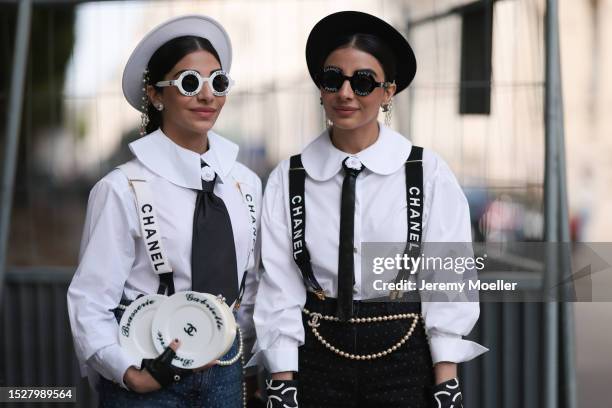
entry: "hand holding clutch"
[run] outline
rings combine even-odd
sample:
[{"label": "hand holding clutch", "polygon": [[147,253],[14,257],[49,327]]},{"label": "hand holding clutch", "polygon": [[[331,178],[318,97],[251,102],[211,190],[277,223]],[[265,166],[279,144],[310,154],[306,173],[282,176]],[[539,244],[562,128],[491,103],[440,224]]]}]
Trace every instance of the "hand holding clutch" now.
[{"label": "hand holding clutch", "polygon": [[[168,346],[161,355],[154,359],[142,359],[141,370],[146,369],[155,380],[163,387],[165,387],[172,383],[180,380],[180,376],[172,365],[172,361],[176,354],[175,350],[172,347]],[[176,348],[179,343],[176,339],[172,345]]]}]

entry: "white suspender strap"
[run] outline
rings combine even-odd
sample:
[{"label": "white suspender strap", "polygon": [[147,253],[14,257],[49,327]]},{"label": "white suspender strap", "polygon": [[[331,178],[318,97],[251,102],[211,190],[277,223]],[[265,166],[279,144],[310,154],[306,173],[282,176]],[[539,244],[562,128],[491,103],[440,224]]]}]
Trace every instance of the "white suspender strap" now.
[{"label": "white suspender strap", "polygon": [[140,167],[134,161],[130,161],[119,166],[118,167],[127,177],[136,197],[139,218],[142,237],[145,243],[145,246],[152,269],[157,275],[173,272],[162,243],[162,239],[159,227],[158,219],[151,189]]},{"label": "white suspender strap", "polygon": [[239,182],[238,180],[234,179],[238,189],[242,196],[244,204],[247,210],[251,226],[251,236],[250,249],[247,258],[239,289],[239,293],[237,299],[231,307],[233,309],[238,309],[242,300],[244,294],[246,279],[248,271],[247,267],[251,258],[254,257],[254,253],[256,245],[257,235],[257,211],[255,199],[255,193],[248,184]]},{"label": "white suspender strap", "polygon": [[245,183],[241,183],[235,179],[234,180],[238,189],[241,194],[243,199],[243,203],[246,208],[248,212],[248,216],[251,228],[251,238],[249,255],[245,265],[245,269],[246,269],[251,258],[254,254],[256,244],[257,236],[257,211],[255,199],[255,191],[249,184]]}]

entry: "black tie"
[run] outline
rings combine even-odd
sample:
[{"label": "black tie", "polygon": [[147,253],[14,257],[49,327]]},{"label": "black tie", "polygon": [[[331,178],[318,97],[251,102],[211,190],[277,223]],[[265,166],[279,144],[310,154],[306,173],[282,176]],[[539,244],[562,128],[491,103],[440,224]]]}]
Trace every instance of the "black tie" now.
[{"label": "black tie", "polygon": [[354,259],[354,223],[355,201],[355,188],[357,176],[364,169],[359,160],[353,157],[348,157],[343,162],[343,166],[345,175],[342,187],[341,208],[340,227],[339,250],[338,275],[338,299],[336,316],[343,321],[349,320],[353,314]]},{"label": "black tie", "polygon": [[226,299],[227,304],[231,306],[238,294],[238,288],[237,265],[234,238],[230,218],[226,207],[222,199],[215,195],[213,191],[217,176],[207,164],[202,161],[202,191],[198,192],[194,211],[191,261],[192,271],[192,290],[217,295],[222,294]]}]

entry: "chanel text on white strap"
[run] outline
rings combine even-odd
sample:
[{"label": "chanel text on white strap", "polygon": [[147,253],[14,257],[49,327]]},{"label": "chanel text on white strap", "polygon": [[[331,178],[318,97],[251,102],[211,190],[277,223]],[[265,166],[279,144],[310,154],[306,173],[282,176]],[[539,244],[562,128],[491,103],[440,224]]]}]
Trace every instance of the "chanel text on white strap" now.
[{"label": "chanel text on white strap", "polygon": [[151,188],[137,163],[131,161],[118,166],[118,167],[127,177],[136,197],[141,233],[152,269],[157,275],[172,272],[172,269],[163,247],[156,209]]},{"label": "chanel text on white strap", "polygon": [[239,181],[235,180],[237,188],[238,188],[241,194],[246,208],[248,212],[248,217],[250,222],[251,228],[251,237],[252,239],[250,245],[249,253],[246,264],[244,268],[246,270],[248,266],[249,261],[255,250],[256,243],[257,237],[257,211],[255,199],[255,193],[250,185],[246,183],[240,183]]}]

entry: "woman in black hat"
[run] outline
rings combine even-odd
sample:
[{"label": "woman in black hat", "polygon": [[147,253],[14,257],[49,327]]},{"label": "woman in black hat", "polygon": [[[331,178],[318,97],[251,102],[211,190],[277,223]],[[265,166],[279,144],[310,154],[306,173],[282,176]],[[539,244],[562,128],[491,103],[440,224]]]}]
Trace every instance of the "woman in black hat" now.
[{"label": "woman in black hat", "polygon": [[[254,336],[252,314],[258,258],[256,241],[262,185],[257,175],[237,161],[238,146],[211,130],[223,108],[233,82],[229,75],[232,57],[231,42],[224,28],[208,16],[188,15],[166,21],[149,32],[132,53],[124,69],[123,90],[127,101],[142,114],[141,138],[129,144],[134,159],[109,173],[94,186],[89,199],[78,268],[68,291],[68,306],[75,347],[82,371],[97,387],[101,407],[185,407],[236,408],[244,406],[243,370],[239,355],[242,349],[249,350]],[[120,344],[118,322],[126,306],[143,295],[172,293],[190,290],[223,296],[228,305],[242,305],[235,315],[244,337],[238,335],[226,356],[197,369],[178,369],[172,363],[174,357],[186,363],[203,348],[231,342],[231,335],[225,332],[221,341],[198,345],[190,338],[198,328],[192,325],[171,335],[182,341],[155,359],[145,359]],[[137,346],[151,344],[150,331],[144,323],[132,326]],[[215,327],[232,327],[230,315],[215,316]],[[186,356],[179,356],[188,344],[192,347]],[[196,314],[193,323],[197,326],[204,318]],[[177,312],[167,316],[169,327]],[[137,309],[128,316],[131,320]]]},{"label": "woman in black hat", "polygon": [[273,375],[267,385],[270,407],[305,407],[462,407],[462,397],[457,376],[457,363],[472,359],[488,349],[461,338],[470,332],[479,315],[478,302],[422,302],[416,290],[406,293],[401,302],[365,302],[377,296],[368,290],[368,270],[362,270],[362,242],[404,242],[407,253],[418,258],[421,242],[471,242],[468,204],[452,172],[437,154],[414,145],[403,136],[377,121],[380,109],[390,115],[393,96],[408,87],[416,72],[416,61],[411,47],[399,32],[382,20],[364,13],[348,11],[325,16],[311,31],[306,48],[306,58],[311,77],[320,90],[322,104],[328,119],[328,128],[298,155],[282,162],[270,175],[266,189],[262,213],[262,255],[265,271],[260,282],[254,317],[257,335],[254,361],[262,363]]}]

